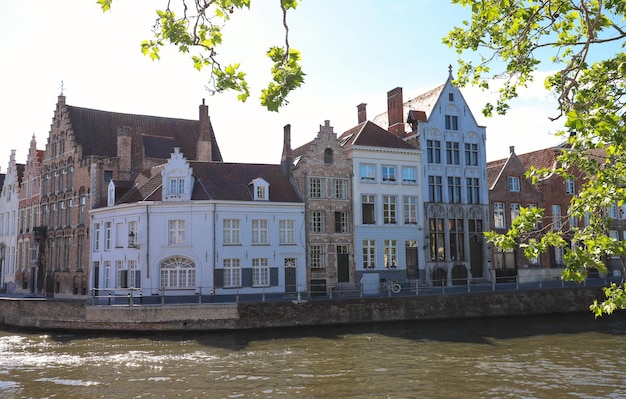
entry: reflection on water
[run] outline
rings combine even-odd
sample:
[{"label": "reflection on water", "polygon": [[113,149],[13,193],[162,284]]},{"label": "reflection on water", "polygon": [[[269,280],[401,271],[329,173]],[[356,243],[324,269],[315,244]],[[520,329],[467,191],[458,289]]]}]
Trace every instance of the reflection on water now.
[{"label": "reflection on water", "polygon": [[419,322],[412,323],[306,329],[292,329],[238,333],[194,333],[141,335],[49,334],[0,331],[0,398],[411,398],[626,398],[626,314],[598,320],[587,314],[582,315]]}]

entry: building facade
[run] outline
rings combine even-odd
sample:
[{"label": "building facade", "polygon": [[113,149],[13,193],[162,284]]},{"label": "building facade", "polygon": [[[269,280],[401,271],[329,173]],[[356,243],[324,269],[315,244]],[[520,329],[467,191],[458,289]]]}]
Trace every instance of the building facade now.
[{"label": "building facade", "polygon": [[491,277],[487,245],[482,232],[489,230],[488,188],[486,172],[486,127],[478,125],[460,90],[454,86],[451,68],[445,83],[421,95],[404,102],[401,87],[389,91],[387,97],[388,111],[374,118],[375,123],[424,152],[421,171],[424,182],[421,186],[424,205],[426,251],[425,264],[425,279],[429,284],[438,285],[467,284],[472,281]]},{"label": "building facade", "polygon": [[24,165],[16,163],[15,156],[17,151],[11,150],[10,158],[2,186],[2,190],[0,194],[0,288],[9,293],[13,293],[16,288],[16,275],[17,229],[19,206],[18,192],[24,169]]},{"label": "building facade", "polygon": [[58,99],[41,164],[40,223],[38,231],[45,236],[41,263],[45,271],[45,283],[44,290],[46,295],[86,295],[88,291],[90,229],[89,210],[107,203],[108,183],[114,179],[128,180],[140,171],[166,161],[175,146],[179,146],[191,159],[221,161],[221,155],[216,143],[208,114],[208,107],[202,103],[199,109],[199,121],[109,112],[66,105],[65,96],[61,95]]},{"label": "building facade", "polygon": [[352,196],[352,164],[338,140],[329,121],[325,121],[324,126],[320,125],[316,138],[292,151],[290,141],[290,126],[286,127],[282,163],[292,178],[305,202],[306,235],[307,249],[307,283],[309,292],[313,295],[325,295],[333,290],[352,289],[356,287],[357,277],[354,260]]},{"label": "building facade", "polygon": [[424,274],[423,263],[423,252],[418,249],[424,245],[424,237],[422,205],[421,151],[369,121],[363,121],[353,128],[345,132],[339,137],[340,143],[351,162],[354,176],[352,180],[352,198],[354,213],[354,254],[357,277],[362,284],[364,293],[379,293],[380,280],[397,280],[403,283],[410,281],[414,282]]},{"label": "building facade", "polygon": [[283,173],[280,165],[187,161],[176,147],[168,162],[140,173],[131,185],[114,180],[109,183],[107,206],[93,209],[91,215],[91,291],[96,298],[131,295],[156,296],[271,294],[296,296],[306,292],[306,270],[304,204],[295,188]]}]

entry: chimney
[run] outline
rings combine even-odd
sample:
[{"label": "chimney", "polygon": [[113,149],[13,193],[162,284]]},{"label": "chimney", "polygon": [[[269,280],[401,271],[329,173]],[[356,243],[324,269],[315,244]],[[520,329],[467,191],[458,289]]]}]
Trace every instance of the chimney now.
[{"label": "chimney", "polygon": [[283,150],[281,158],[281,168],[283,173],[286,177],[290,177],[291,173],[291,168],[293,163],[293,159],[291,145],[291,126],[292,125],[288,124],[284,126],[284,135]]},{"label": "chimney", "polygon": [[121,180],[130,180],[132,162],[131,159],[131,145],[132,141],[131,134],[131,128],[128,126],[122,126],[117,128],[117,152],[119,173],[118,175]]},{"label": "chimney", "polygon": [[515,152],[515,148],[514,146],[510,146],[509,148],[510,152],[510,154],[514,154]]},{"label": "chimney", "polygon": [[357,105],[358,119],[358,124],[359,124],[366,121],[367,119],[366,108],[366,104],[364,103],[360,103],[362,104]]},{"label": "chimney", "polygon": [[405,131],[405,127],[403,119],[403,101],[402,88],[398,87],[388,92],[388,118],[389,126],[388,130],[390,132],[398,137],[404,136]]},{"label": "chimney", "polygon": [[205,99],[203,99],[202,103],[199,107],[199,134],[197,143],[196,156],[196,160],[201,161],[212,161],[212,146],[210,130],[210,125],[209,118],[208,107],[205,103]]}]

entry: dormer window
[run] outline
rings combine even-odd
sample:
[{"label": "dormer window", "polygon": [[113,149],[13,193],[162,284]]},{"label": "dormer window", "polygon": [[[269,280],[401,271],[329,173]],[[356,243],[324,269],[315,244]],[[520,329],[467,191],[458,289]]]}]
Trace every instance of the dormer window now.
[{"label": "dormer window", "polygon": [[174,152],[162,172],[163,181],[162,190],[163,201],[187,201],[191,200],[191,194],[193,190],[194,179],[192,169],[178,148],[174,148]]},{"label": "dormer window", "polygon": [[183,195],[185,192],[185,178],[170,178],[169,183],[169,195]]},{"label": "dormer window", "polygon": [[264,179],[260,178],[256,178],[249,183],[252,185],[252,189],[254,197],[253,200],[269,200],[269,184]]}]

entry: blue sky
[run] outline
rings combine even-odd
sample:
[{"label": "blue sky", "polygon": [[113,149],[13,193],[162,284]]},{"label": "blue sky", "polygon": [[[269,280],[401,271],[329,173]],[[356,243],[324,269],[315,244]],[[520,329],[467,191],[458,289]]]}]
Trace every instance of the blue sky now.
[{"label": "blue sky", "polygon": [[[112,12],[103,14],[94,0],[67,0],[59,1],[20,0],[0,2],[0,48],[3,94],[0,98],[3,123],[0,169],[6,171],[11,149],[15,149],[18,163],[25,161],[31,137],[35,133],[40,150],[44,148],[62,80],[67,101],[71,105],[117,112],[198,119],[198,104],[206,98],[212,123],[225,161],[240,162],[279,163],[281,154],[283,125],[292,124],[292,143],[295,147],[312,139],[327,119],[339,134],[357,123],[356,104],[367,103],[368,119],[386,110],[386,92],[396,87],[402,87],[405,101],[444,82],[448,75],[448,64],[456,65],[457,54],[440,41],[447,32],[469,15],[467,10],[440,0],[304,0],[296,11],[289,14],[290,44],[302,52],[304,69],[307,74],[305,85],[289,97],[290,103],[278,113],[270,113],[260,106],[257,99],[263,83],[269,79],[270,61],[263,55],[270,46],[282,43],[281,12],[274,2],[256,0],[251,10],[235,16],[225,31],[224,46],[219,50],[224,62],[241,62],[254,92],[246,103],[237,102],[235,93],[211,94],[205,90],[206,76],[192,68],[191,60],[174,49],[162,50],[162,60],[154,62],[140,53],[139,42],[150,37],[154,8],[166,1],[114,0]],[[524,92],[506,117],[484,118],[480,111],[488,94],[467,88],[462,91],[478,121],[487,127],[487,160],[506,157],[511,145],[519,154],[559,143],[553,134],[563,126],[549,121],[548,117],[556,115],[556,103],[543,89],[540,77],[537,85]]]}]

